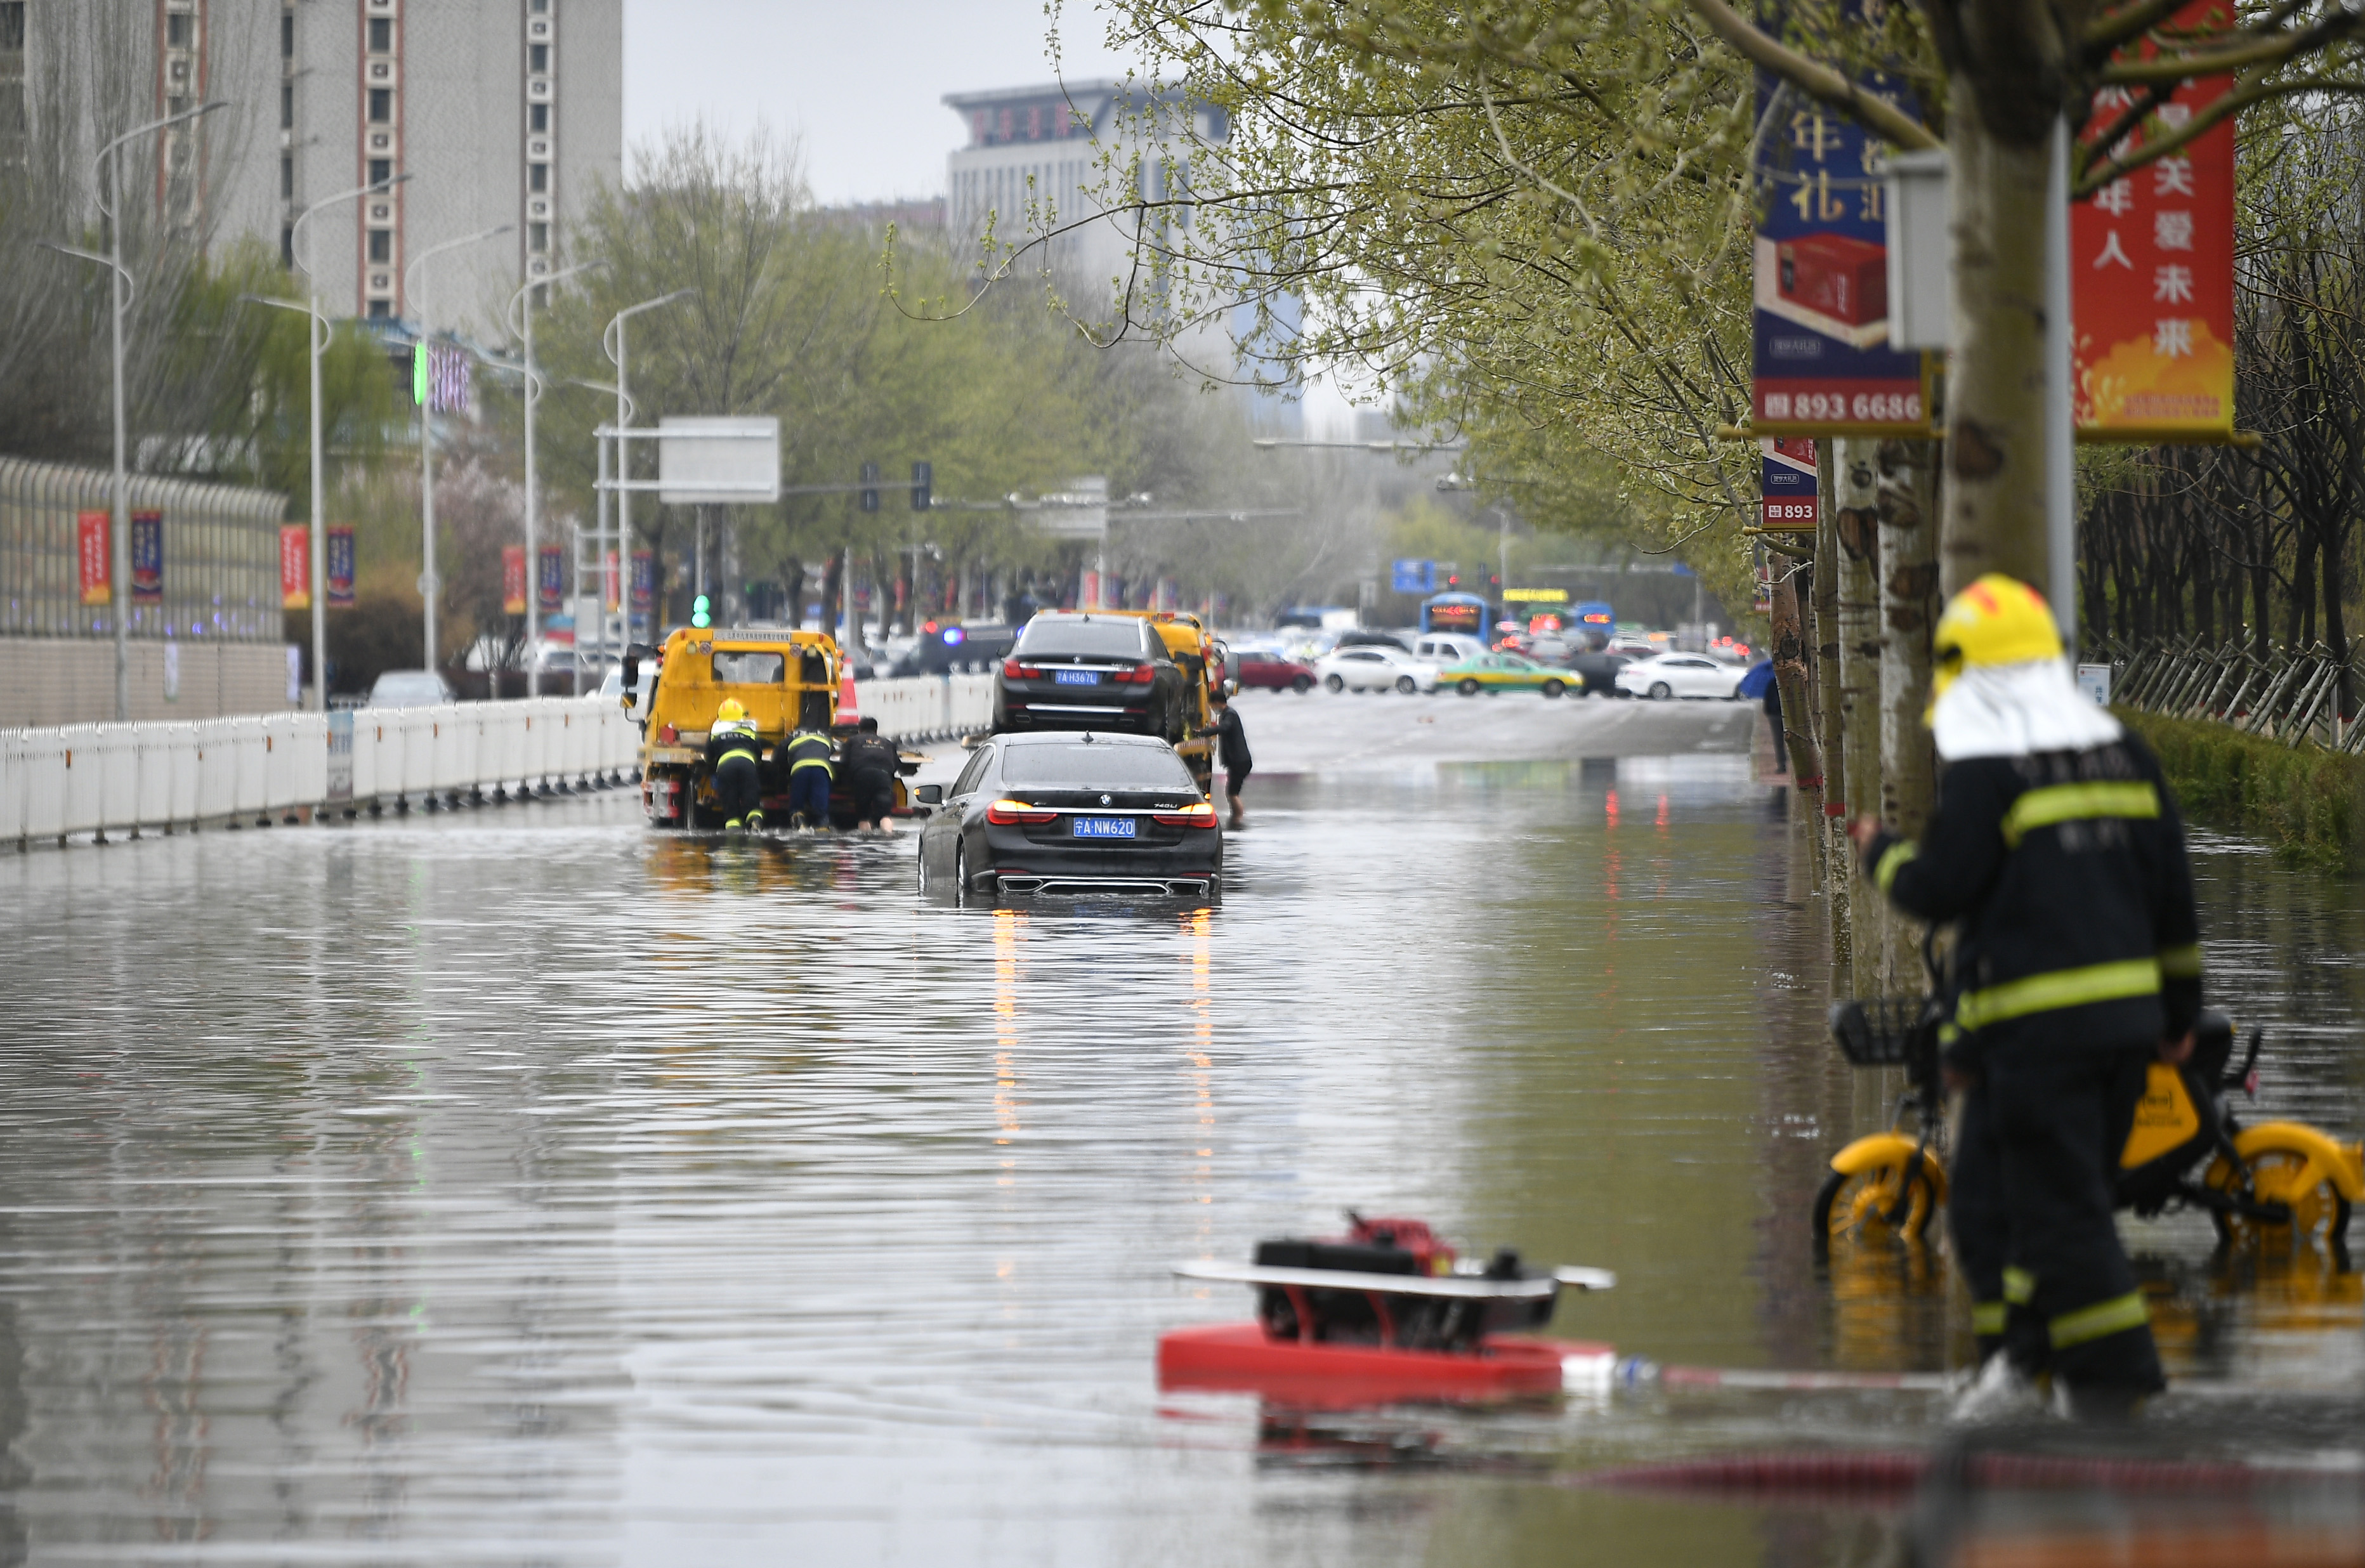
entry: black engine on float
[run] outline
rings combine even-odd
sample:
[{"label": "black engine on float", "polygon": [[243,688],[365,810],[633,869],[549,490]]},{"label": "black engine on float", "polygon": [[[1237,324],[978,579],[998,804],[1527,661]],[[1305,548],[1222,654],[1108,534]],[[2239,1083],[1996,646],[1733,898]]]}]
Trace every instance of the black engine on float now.
[{"label": "black engine on float", "polygon": [[[1467,1351],[1485,1335],[1541,1329],[1549,1322],[1554,1305],[1551,1296],[1527,1301],[1456,1300],[1385,1292],[1361,1286],[1343,1288],[1263,1285],[1258,1292],[1258,1320],[1272,1338],[1341,1344],[1393,1343],[1405,1349]],[[1454,1275],[1457,1252],[1422,1221],[1398,1218],[1366,1219],[1350,1211],[1351,1233],[1341,1238],[1260,1241],[1253,1260],[1260,1266],[1419,1278]],[[1526,1279],[1518,1253],[1508,1248],[1499,1250],[1480,1277],[1494,1280]]]}]

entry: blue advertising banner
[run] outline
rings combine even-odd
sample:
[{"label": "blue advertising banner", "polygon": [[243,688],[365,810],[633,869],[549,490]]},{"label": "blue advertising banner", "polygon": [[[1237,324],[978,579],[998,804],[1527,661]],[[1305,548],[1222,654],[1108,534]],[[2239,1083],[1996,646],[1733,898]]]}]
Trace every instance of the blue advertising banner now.
[{"label": "blue advertising banner", "polygon": [[329,525],[325,532],[325,566],[327,604],[331,608],[353,608],[356,601],[355,587],[356,565],[354,531],[352,525]]},{"label": "blue advertising banner", "polygon": [[1400,558],[1393,561],[1392,591],[1402,594],[1428,594],[1435,591],[1435,564],[1434,560]]},{"label": "blue advertising banner", "polygon": [[1814,534],[1819,523],[1818,454],[1815,441],[1810,438],[1761,438],[1762,473],[1761,530],[1768,532]]},{"label": "blue advertising banner", "polygon": [[133,512],[129,517],[130,593],[134,603],[161,603],[163,598],[163,544],[161,511]]},{"label": "blue advertising banner", "polygon": [[[1885,185],[1878,169],[1881,144],[1855,125],[1760,74],[1758,81],[1759,118],[1757,180],[1761,213],[1754,254],[1753,428],[1757,435],[1929,434],[1929,394],[1922,354],[1888,347]],[[1894,84],[1874,76],[1870,89],[1911,112],[1911,98]]]},{"label": "blue advertising banner", "polygon": [[558,610],[562,603],[563,576],[563,558],[561,547],[542,545],[539,550],[537,578],[539,608],[546,612]]}]

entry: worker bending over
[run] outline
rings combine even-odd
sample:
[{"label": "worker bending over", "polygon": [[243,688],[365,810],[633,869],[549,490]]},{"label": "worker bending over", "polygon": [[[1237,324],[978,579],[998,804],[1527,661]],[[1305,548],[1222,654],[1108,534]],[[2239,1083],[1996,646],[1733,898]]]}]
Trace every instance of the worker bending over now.
[{"label": "worker bending over", "polygon": [[707,741],[706,755],[726,829],[760,828],[763,824],[761,800],[760,745],[755,725],[748,719],[743,703],[728,698],[720,704]]},{"label": "worker bending over", "polygon": [[854,800],[857,829],[872,832],[887,824],[891,815],[900,755],[892,743],[880,734],[877,718],[864,717],[858,722],[857,734],[846,738],[840,748],[840,761],[847,772]]},{"label": "worker bending over", "polygon": [[829,827],[835,746],[825,729],[800,728],[782,740],[775,754],[775,767],[788,775],[790,823],[818,829]]},{"label": "worker bending over", "polygon": [[1947,1080],[1966,1092],[1959,1144],[1951,1179],[1948,1220],[1972,1293],[1981,1370],[1961,1409],[1967,1417],[2002,1414],[2032,1400],[2034,1380],[2049,1372],[2059,1402],[2081,1417],[2122,1415],[2165,1385],[2144,1302],[2113,1222],[2114,1177],[2152,1060],[2184,1060],[2202,999],[2194,899],[2180,817],[2147,747],[2075,688],[2049,607],[2027,584],[1990,573],[1955,596],[1935,628],[1932,732],[1944,767],[1937,807],[1919,842],[1903,840],[1868,816],[1854,825],[1866,873],[1900,910],[1926,921],[1957,923],[1947,982],[1952,1021],[1941,1030]]}]

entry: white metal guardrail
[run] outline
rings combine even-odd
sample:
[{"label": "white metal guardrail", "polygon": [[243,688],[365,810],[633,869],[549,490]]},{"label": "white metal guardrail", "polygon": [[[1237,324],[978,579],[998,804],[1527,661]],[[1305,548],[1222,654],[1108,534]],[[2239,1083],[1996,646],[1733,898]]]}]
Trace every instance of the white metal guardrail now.
[{"label": "white metal guardrail", "polygon": [[[449,800],[562,792],[619,781],[638,771],[640,727],[612,699],[588,696],[311,713],[291,711],[185,722],[98,723],[0,731],[0,844],[29,844],[222,823],[266,823]],[[984,729],[991,711],[991,675],[861,681],[857,687],[857,711],[879,721],[881,732],[907,744]]]}]

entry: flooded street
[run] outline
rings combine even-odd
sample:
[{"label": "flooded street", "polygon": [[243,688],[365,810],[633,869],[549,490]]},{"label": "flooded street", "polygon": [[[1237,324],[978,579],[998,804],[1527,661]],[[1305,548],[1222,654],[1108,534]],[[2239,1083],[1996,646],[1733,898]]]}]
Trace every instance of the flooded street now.
[{"label": "flooded street", "polygon": [[[1248,1290],[1174,1282],[1177,1260],[1247,1258],[1259,1238],[1331,1233],[1344,1209],[1423,1216],[1472,1250],[1616,1269],[1615,1292],[1564,1298],[1552,1329],[1676,1366],[1939,1371],[1968,1350],[1968,1316],[1937,1250],[1813,1260],[1806,1216],[1833,1150],[1886,1121],[1889,1085],[1848,1070],[1825,1035],[1824,916],[1777,790],[1754,778],[1750,706],[1250,695],[1240,704],[1261,762],[1219,908],[945,909],[916,898],[912,840],[717,842],[646,831],[628,794],[444,815],[187,836],[0,857],[7,926],[0,961],[0,1562],[1832,1563],[1874,1561],[1897,1527],[1880,1509],[1692,1500],[1585,1486],[1586,1473],[1634,1461],[1807,1443],[1864,1448],[1931,1439],[1942,1406],[1928,1394],[1749,1395],[1666,1389],[1491,1410],[1265,1411],[1250,1396],[1160,1394],[1152,1364],[1160,1330],[1250,1316]],[[2259,1106],[2355,1140],[2365,1128],[2365,902],[2350,886],[2212,836],[2196,846],[2211,1000],[2268,1032]],[[2320,1395],[2365,1394],[2365,1303],[2333,1259],[2219,1263],[2205,1217],[2128,1223],[2173,1375]],[[2211,1428],[2224,1394],[2165,1400],[2159,1420]],[[2326,1437],[2303,1423],[2275,1439],[2321,1457]]]}]

